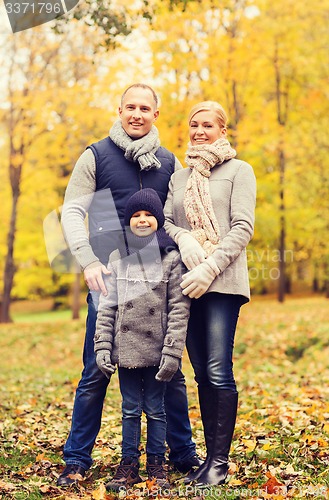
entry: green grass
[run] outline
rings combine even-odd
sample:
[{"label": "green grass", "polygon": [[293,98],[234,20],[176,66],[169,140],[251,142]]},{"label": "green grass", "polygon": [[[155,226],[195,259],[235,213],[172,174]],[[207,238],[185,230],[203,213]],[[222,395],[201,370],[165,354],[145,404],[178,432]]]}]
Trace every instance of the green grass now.
[{"label": "green grass", "polygon": [[[231,450],[231,464],[229,482],[224,486],[203,492],[183,489],[179,474],[169,473],[174,488],[172,497],[213,499],[244,498],[252,499],[274,498],[321,499],[328,498],[329,444],[329,340],[328,299],[318,298],[289,298],[283,305],[271,300],[256,299],[242,308],[236,337],[235,358],[235,373],[240,394],[238,418]],[[114,500],[104,489],[104,483],[119,461],[121,436],[120,399],[117,376],[111,381],[106,400],[102,427],[93,453],[94,463],[84,483],[79,487],[66,492],[56,487],[56,479],[62,468],[62,448],[69,430],[74,394],[82,368],[81,356],[84,337],[84,313],[78,321],[67,320],[66,311],[35,313],[23,317],[17,312],[16,323],[0,326],[0,498],[8,500],[40,500],[46,498],[69,500],[84,498]],[[184,363],[190,406],[190,417],[199,453],[203,455],[205,451],[196,390],[192,370],[185,355]],[[143,422],[142,473],[144,475],[145,422]],[[146,498],[135,488],[129,499]]]},{"label": "green grass", "polygon": [[[64,310],[53,311],[31,312],[15,312],[12,314],[12,318],[15,323],[38,323],[42,322],[65,321],[71,320],[72,316],[71,310]],[[86,312],[86,307],[80,309],[80,314],[82,318]]]}]

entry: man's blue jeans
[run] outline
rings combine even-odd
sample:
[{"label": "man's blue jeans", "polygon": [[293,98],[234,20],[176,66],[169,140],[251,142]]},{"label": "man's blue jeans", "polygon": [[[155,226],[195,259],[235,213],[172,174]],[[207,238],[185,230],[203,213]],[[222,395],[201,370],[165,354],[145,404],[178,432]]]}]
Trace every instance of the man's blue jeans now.
[{"label": "man's blue jeans", "polygon": [[[91,453],[101,425],[101,419],[104,399],[109,381],[98,368],[96,364],[94,349],[94,338],[99,294],[95,292],[90,292],[87,297],[88,307],[88,314],[86,324],[86,333],[83,356],[84,368],[76,392],[72,418],[71,429],[66,443],[64,447],[64,459],[67,464],[75,464],[87,469],[92,465]],[[188,406],[184,376],[179,369],[170,383],[166,384],[165,405],[167,420],[167,442],[170,449],[169,457],[172,462],[183,461],[195,455],[195,444],[192,440],[192,435],[188,412]]]},{"label": "man's blue jeans", "polygon": [[119,375],[120,389],[122,397],[122,458],[131,457],[138,459],[140,455],[141,421],[142,412],[145,413],[147,420],[147,430],[146,453],[147,457],[152,455],[164,458],[165,453],[166,427],[166,418],[164,402],[165,384],[156,380],[155,377],[159,367],[135,368],[134,369],[122,368],[118,370]]},{"label": "man's blue jeans", "polygon": [[199,386],[211,386],[215,389],[219,389],[230,390],[236,392],[236,385],[233,372],[233,352],[235,333],[241,305],[246,301],[243,296],[210,292],[205,294],[200,299],[192,299],[191,303],[190,318],[188,327],[187,344],[187,349],[195,374],[195,379]]}]

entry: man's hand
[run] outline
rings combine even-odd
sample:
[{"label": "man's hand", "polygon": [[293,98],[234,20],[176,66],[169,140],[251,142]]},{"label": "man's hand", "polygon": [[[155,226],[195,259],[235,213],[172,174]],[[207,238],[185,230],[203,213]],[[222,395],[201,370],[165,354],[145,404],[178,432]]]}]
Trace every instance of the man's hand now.
[{"label": "man's hand", "polygon": [[96,352],[96,362],[98,367],[103,374],[109,379],[114,372],[115,372],[116,367],[111,362],[111,360],[110,351],[106,349],[103,349]]},{"label": "man's hand", "polygon": [[180,285],[183,290],[183,295],[187,295],[191,298],[199,298],[206,292],[213,281],[218,275],[220,271],[213,257],[209,256],[205,261],[187,273],[183,274],[183,280]]},{"label": "man's hand", "polygon": [[107,290],[103,279],[103,275],[109,275],[112,273],[103,265],[98,261],[91,264],[85,268],[84,273],[85,282],[90,290],[95,291],[101,292],[105,296],[107,296]]},{"label": "man's hand", "polygon": [[206,254],[199,242],[189,233],[181,233],[176,238],[182,260],[186,267],[190,270],[197,266],[205,260]]}]

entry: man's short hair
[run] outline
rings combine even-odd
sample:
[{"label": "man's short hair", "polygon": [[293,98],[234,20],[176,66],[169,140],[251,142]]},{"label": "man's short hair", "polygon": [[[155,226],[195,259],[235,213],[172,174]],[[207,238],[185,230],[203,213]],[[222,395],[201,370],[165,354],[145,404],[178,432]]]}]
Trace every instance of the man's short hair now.
[{"label": "man's short hair", "polygon": [[135,88],[142,88],[148,90],[152,93],[155,104],[156,110],[158,107],[159,101],[157,95],[153,89],[153,88],[146,84],[140,83],[136,83],[131,85],[123,92],[121,99],[121,108],[123,104],[123,100],[126,94],[130,89]]}]

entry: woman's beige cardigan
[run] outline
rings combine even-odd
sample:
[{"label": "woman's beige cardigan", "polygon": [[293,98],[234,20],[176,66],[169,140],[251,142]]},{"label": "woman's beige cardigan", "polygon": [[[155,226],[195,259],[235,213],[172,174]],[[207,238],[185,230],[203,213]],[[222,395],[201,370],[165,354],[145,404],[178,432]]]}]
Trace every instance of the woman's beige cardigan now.
[{"label": "woman's beige cardigan", "polygon": [[[246,162],[235,159],[232,159],[212,168],[209,179],[210,185],[210,190],[214,211],[220,227],[220,239],[219,248],[212,254],[221,272],[211,285],[207,292],[216,292],[230,294],[239,294],[245,297],[247,302],[250,298],[250,291],[246,252],[246,248],[253,234],[254,226],[254,217],[256,197],[256,181],[252,167]],[[186,218],[183,203],[184,194],[187,180],[191,172],[189,167],[174,173],[171,178],[168,195],[164,210],[166,218],[165,227],[168,234],[174,239],[182,231],[186,232],[192,230]]]}]

